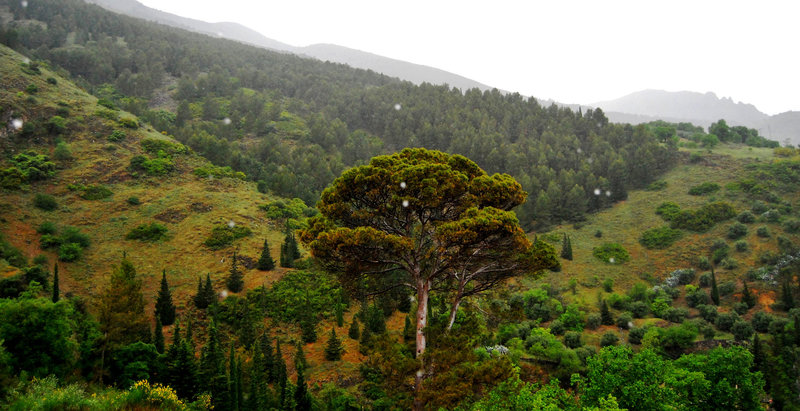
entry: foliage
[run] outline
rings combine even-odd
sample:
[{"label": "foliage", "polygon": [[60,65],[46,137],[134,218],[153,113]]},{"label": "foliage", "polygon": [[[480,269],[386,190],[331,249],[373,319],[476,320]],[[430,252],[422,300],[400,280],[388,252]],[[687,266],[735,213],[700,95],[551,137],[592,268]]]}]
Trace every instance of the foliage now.
[{"label": "foliage", "polygon": [[639,241],[645,248],[652,249],[661,249],[669,247],[678,239],[682,236],[681,230],[673,229],[667,226],[650,229],[643,232],[639,240]]},{"label": "foliage", "polygon": [[126,136],[126,133],[122,130],[114,130],[106,139],[110,142],[119,142],[125,140]]},{"label": "foliage", "polygon": [[34,198],[33,202],[34,206],[40,209],[47,211],[52,211],[58,208],[58,204],[53,196],[45,194],[37,193]]},{"label": "foliage", "polygon": [[593,249],[593,255],[598,259],[604,262],[612,264],[621,264],[629,261],[630,257],[626,249],[617,243],[603,243],[602,245]]},{"label": "foliage", "polygon": [[718,183],[710,182],[705,182],[699,185],[694,186],[689,189],[688,194],[693,195],[704,195],[712,193],[717,191],[720,189],[720,185]]},{"label": "foliage", "polygon": [[141,289],[142,285],[141,280],[136,277],[136,271],[134,265],[124,256],[122,261],[113,269],[109,283],[105,286],[98,299],[98,319],[101,331],[106,335],[104,342],[105,346],[113,348],[139,341],[148,341],[150,334],[150,323],[145,313],[145,304]]},{"label": "foliage", "polygon": [[213,250],[221,249],[231,245],[234,241],[248,236],[252,234],[252,230],[246,226],[231,224],[217,225],[212,229],[211,234],[206,239],[203,244]]},{"label": "foliage", "polygon": [[314,315],[331,313],[335,304],[338,300],[338,286],[333,278],[323,273],[299,270],[288,272],[278,281],[273,284],[269,291],[264,293],[265,297],[262,308],[274,319],[286,322],[299,322],[307,312]]},{"label": "foliage", "polygon": [[332,329],[328,341],[325,348],[325,356],[326,360],[331,361],[336,361],[340,360],[343,353],[344,349],[341,342],[336,335],[334,327]]},{"label": "foliage", "polygon": [[307,207],[303,200],[299,198],[294,198],[290,200],[277,200],[260,206],[266,213],[267,218],[276,220],[297,219],[303,216],[312,216],[316,213]]},{"label": "foliage", "polygon": [[163,270],[160,288],[156,298],[155,307],[155,315],[159,320],[161,325],[167,326],[172,325],[175,321],[175,307],[172,300],[172,297],[166,277],[166,270]]},{"label": "foliage", "polygon": [[0,187],[8,189],[19,189],[23,184],[47,179],[55,175],[56,167],[55,163],[51,162],[48,156],[43,154],[38,154],[33,151],[28,151],[15,155],[11,159],[12,166],[5,169],[0,169]]},{"label": "foliage", "polygon": [[708,230],[717,223],[733,218],[736,214],[735,209],[729,203],[723,202],[714,202],[703,205],[700,209],[694,210],[681,210],[671,221],[671,228],[678,228],[698,232],[704,232]]},{"label": "foliage", "polygon": [[207,178],[211,177],[218,178],[234,178],[244,180],[248,177],[242,172],[238,171],[234,171],[231,167],[227,166],[222,167],[218,166],[209,165],[205,165],[194,169],[193,174],[201,178]]},{"label": "foliage", "polygon": [[263,271],[267,271],[271,270],[275,268],[275,261],[271,256],[269,246],[266,238],[265,238],[260,257],[257,263],[257,268]]},{"label": "foliage", "polygon": [[85,200],[98,200],[103,199],[109,197],[113,194],[110,189],[102,185],[93,185],[83,186],[79,188],[81,192],[79,196]]},{"label": "foliage", "polygon": [[734,240],[743,237],[747,234],[747,226],[741,223],[737,222],[730,226],[729,227],[727,233],[727,237]]},{"label": "foliage", "polygon": [[148,224],[142,224],[132,229],[126,234],[125,238],[129,240],[137,240],[149,242],[156,242],[166,238],[168,230],[167,227],[158,223],[152,222]]},{"label": "foliage", "polygon": [[11,265],[20,268],[22,268],[27,265],[27,260],[24,255],[19,249],[15,247],[5,239],[2,233],[0,233],[0,260],[5,260]]}]

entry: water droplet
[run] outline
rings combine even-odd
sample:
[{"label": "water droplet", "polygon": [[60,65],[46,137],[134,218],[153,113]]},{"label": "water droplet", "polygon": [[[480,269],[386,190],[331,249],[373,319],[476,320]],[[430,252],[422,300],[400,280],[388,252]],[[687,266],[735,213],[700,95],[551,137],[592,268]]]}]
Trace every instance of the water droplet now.
[{"label": "water droplet", "polygon": [[228,291],[226,290],[222,290],[220,293],[220,297],[224,299],[228,296]]},{"label": "water droplet", "polygon": [[398,103],[394,105],[394,109],[398,111],[402,109],[402,106]]},{"label": "water droplet", "polygon": [[609,260],[610,263],[613,264],[615,263],[615,259],[614,257],[610,257]]},{"label": "water droplet", "polygon": [[577,152],[578,154],[582,154],[582,150],[579,146],[579,148],[577,148]]},{"label": "water droplet", "polygon": [[407,186],[405,182],[401,182],[400,184],[400,188],[403,189],[405,189]]},{"label": "water droplet", "polygon": [[23,125],[23,121],[20,119],[13,119],[11,122],[12,127],[13,127],[17,130],[21,129]]},{"label": "water droplet", "polygon": [[21,3],[20,3],[22,7],[27,7],[28,5],[28,1],[24,0],[22,0]]},{"label": "water droplet", "polygon": [[233,228],[236,224],[233,220],[229,221],[227,225],[229,226],[227,227]]},{"label": "water droplet", "polygon": [[587,159],[587,162],[590,164],[592,164],[594,160],[594,159],[590,157],[590,158]]},{"label": "water droplet", "polygon": [[402,206],[404,207],[408,207],[409,205],[409,201],[407,200],[403,200],[402,202]]},{"label": "water droplet", "polygon": [[231,120],[231,119],[227,117],[222,120],[225,125],[230,125],[232,121]]},{"label": "water droplet", "polygon": [[23,63],[28,64],[30,63],[30,59],[26,57],[24,58],[23,59]]},{"label": "water droplet", "polygon": [[606,189],[605,194],[608,197],[612,196],[611,195],[611,191],[607,190]]},{"label": "water droplet", "polygon": [[601,195],[601,190],[599,188],[595,188],[597,189],[594,189],[594,195],[598,195],[597,196]]}]

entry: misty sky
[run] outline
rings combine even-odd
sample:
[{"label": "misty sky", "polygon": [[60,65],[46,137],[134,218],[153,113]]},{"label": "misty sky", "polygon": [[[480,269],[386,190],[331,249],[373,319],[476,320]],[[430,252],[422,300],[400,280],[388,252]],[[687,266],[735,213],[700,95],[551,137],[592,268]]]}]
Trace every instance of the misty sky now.
[{"label": "misty sky", "polygon": [[230,21],[241,23],[273,39],[296,46],[318,43],[332,43],[402,60],[443,69],[501,89],[567,103],[589,103],[612,99],[643,89],[708,92],[752,104],[769,115],[790,110],[800,111],[800,57],[797,52],[800,40],[800,25],[796,22],[800,5],[789,1],[645,1],[437,1],[319,1],[301,0],[281,1],[229,0],[138,0],[148,6],[176,14],[211,22]]}]

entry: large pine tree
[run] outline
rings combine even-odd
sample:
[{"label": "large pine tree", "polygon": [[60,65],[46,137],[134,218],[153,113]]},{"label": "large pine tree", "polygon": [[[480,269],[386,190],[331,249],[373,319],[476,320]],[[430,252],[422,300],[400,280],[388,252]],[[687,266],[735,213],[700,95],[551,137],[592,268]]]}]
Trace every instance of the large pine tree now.
[{"label": "large pine tree", "polygon": [[216,302],[216,295],[210,278],[210,274],[208,274],[204,284],[199,278],[197,292],[194,298],[194,302],[196,307],[200,309],[205,309]]},{"label": "large pine tree", "polygon": [[571,239],[565,234],[563,235],[562,244],[561,257],[564,259],[568,260],[572,260],[573,258],[573,253],[571,243]]},{"label": "large pine tree", "polygon": [[166,370],[164,377],[165,382],[176,391],[179,397],[186,399],[190,399],[197,393],[198,377],[198,370],[194,352],[190,344],[181,338],[180,326],[176,324],[174,331],[174,336],[173,341],[165,356],[164,362]]},{"label": "large pine tree", "polygon": [[218,332],[215,321],[213,319],[208,327],[208,339],[202,350],[200,364],[201,388],[211,394],[212,400],[215,409],[223,409],[229,406],[228,385],[228,378],[225,367],[225,359]]},{"label": "large pine tree", "polygon": [[271,270],[275,268],[275,261],[271,256],[267,239],[265,239],[264,242],[261,255],[258,261],[257,266],[258,270],[267,271]]},{"label": "large pine tree", "polygon": [[105,336],[104,347],[111,349],[139,341],[149,342],[150,336],[150,322],[145,313],[145,302],[141,288],[141,282],[136,276],[136,271],[132,263],[124,256],[120,265],[114,268],[109,283],[99,297],[99,313],[98,318],[101,333]]},{"label": "large pine tree", "polygon": [[335,332],[335,328],[332,328],[328,341],[325,348],[325,358],[329,361],[336,361],[340,360],[344,351],[344,348],[341,342],[337,336]]},{"label": "large pine tree", "polygon": [[167,326],[173,324],[175,320],[175,315],[176,309],[173,303],[166,276],[165,270],[162,270],[161,286],[156,299],[155,308],[155,314],[160,320],[163,325]]},{"label": "large pine tree", "polygon": [[237,252],[234,250],[231,266],[228,277],[226,281],[226,285],[229,291],[236,293],[242,291],[244,284],[243,277],[242,273],[238,267],[238,261]]}]

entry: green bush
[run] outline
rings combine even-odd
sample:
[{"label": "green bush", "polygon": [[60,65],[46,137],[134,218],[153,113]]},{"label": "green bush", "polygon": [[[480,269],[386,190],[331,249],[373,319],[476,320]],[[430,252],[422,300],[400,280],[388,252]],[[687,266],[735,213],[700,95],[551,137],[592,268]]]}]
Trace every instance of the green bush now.
[{"label": "green bush", "polygon": [[728,281],[721,283],[718,288],[718,293],[719,291],[720,296],[727,296],[731,295],[735,292],[736,288],[736,283],[732,281]]},{"label": "green bush", "polygon": [[140,205],[141,203],[140,199],[138,197],[134,196],[130,197],[125,201],[130,205]]},{"label": "green bush", "polygon": [[656,210],[656,214],[661,216],[665,221],[671,221],[681,212],[680,207],[676,202],[667,201],[658,206]]},{"label": "green bush", "polygon": [[693,195],[703,195],[718,191],[720,189],[720,185],[716,183],[710,182],[706,182],[699,185],[691,187],[688,192],[688,194]]},{"label": "green bush", "polygon": [[702,305],[708,304],[709,300],[709,296],[703,289],[696,287],[692,285],[685,285],[686,293],[685,297],[688,306],[693,308]]},{"label": "green bush", "polygon": [[235,178],[243,180],[246,180],[246,176],[243,172],[239,171],[234,171],[231,167],[227,166],[222,167],[211,165],[206,165],[206,166],[195,168],[193,172],[195,175],[201,178],[206,178],[210,176],[217,178]]},{"label": "green bush", "polygon": [[28,94],[34,94],[38,92],[39,90],[38,86],[36,84],[32,83],[29,83],[25,90]]},{"label": "green bush", "polygon": [[213,228],[211,233],[207,239],[205,240],[203,244],[212,249],[217,250],[231,245],[236,240],[251,235],[252,231],[248,227],[235,225],[221,225]]},{"label": "green bush", "polygon": [[[712,278],[710,273],[708,272],[707,272],[700,275],[699,280],[699,285],[702,287],[709,287],[711,286]],[[710,269],[710,264],[709,267]]]},{"label": "green bush", "polygon": [[62,117],[57,115],[50,118],[45,125],[46,128],[49,133],[58,135],[63,134],[66,130],[66,120]]},{"label": "green bush", "polygon": [[574,331],[567,331],[564,337],[564,345],[569,348],[574,349],[582,346],[583,344],[581,337],[581,333]]},{"label": "green bush", "polygon": [[90,185],[81,188],[81,192],[80,197],[86,200],[97,200],[106,198],[112,196],[112,191],[106,187],[102,185]]},{"label": "green bush", "polygon": [[715,321],[715,324],[718,329],[725,332],[730,331],[733,326],[735,322],[739,320],[739,316],[734,312],[718,314]]},{"label": "green bush", "polygon": [[711,268],[711,265],[709,259],[705,256],[700,256],[698,259],[697,264],[698,268],[702,269],[703,270],[707,270]]},{"label": "green bush", "polygon": [[69,145],[63,141],[59,141],[54,150],[54,159],[61,161],[67,161],[72,159],[72,154]]},{"label": "green bush", "polygon": [[46,80],[48,84],[53,85],[57,85],[58,83],[57,79],[53,77],[48,77]]},{"label": "green bush", "polygon": [[182,144],[178,143],[174,143],[170,141],[161,139],[149,138],[142,140],[140,144],[145,152],[156,155],[161,155],[158,153],[164,153],[170,156],[180,154],[184,154],[188,153],[188,148]]},{"label": "green bush", "polygon": [[624,312],[617,317],[616,322],[617,326],[622,329],[627,329],[631,328],[632,321],[633,319],[632,314],[628,312]]},{"label": "green bush", "polygon": [[647,303],[643,301],[635,301],[630,304],[630,308],[632,315],[636,318],[642,318],[646,317],[649,312],[649,307]]},{"label": "green bush", "polygon": [[650,229],[643,232],[639,240],[640,244],[649,249],[663,249],[672,245],[676,240],[682,236],[682,231],[680,230],[670,228],[666,226]]},{"label": "green bush", "polygon": [[586,328],[592,330],[597,329],[601,324],[602,319],[601,318],[600,314],[596,313],[592,313],[587,316],[586,324]]},{"label": "green bush", "polygon": [[755,333],[751,324],[743,320],[737,320],[730,329],[736,341],[749,341],[752,336]]},{"label": "green bush", "polygon": [[752,325],[755,331],[764,333],[768,331],[770,323],[774,320],[774,317],[771,315],[762,311],[757,311],[753,316],[751,320]]},{"label": "green bush", "polygon": [[110,142],[118,142],[123,141],[126,137],[126,135],[124,131],[120,130],[114,130],[106,139]]},{"label": "green bush", "polygon": [[55,234],[57,230],[57,228],[55,224],[51,222],[42,222],[37,229],[37,233],[44,235],[45,234]]},{"label": "green bush", "polygon": [[630,257],[627,251],[619,243],[605,243],[600,246],[593,249],[593,254],[595,258],[610,264],[621,264],[629,261]]},{"label": "green bush", "polygon": [[738,239],[744,237],[747,233],[747,226],[741,223],[737,222],[729,227],[727,233],[727,237],[731,239]]},{"label": "green bush", "polygon": [[662,318],[668,321],[675,323],[681,323],[688,317],[689,313],[688,309],[681,307],[680,308],[676,307],[670,307],[663,314]]},{"label": "green bush", "polygon": [[640,345],[645,334],[647,329],[642,327],[634,327],[629,330],[628,339],[629,343],[636,345]]},{"label": "green bush", "polygon": [[748,243],[744,240],[738,240],[734,245],[735,250],[738,252],[744,252],[748,250]]},{"label": "green bush", "polygon": [[149,242],[155,242],[166,238],[168,230],[166,226],[153,222],[149,224],[141,224],[128,232],[125,238],[129,240],[137,240]]},{"label": "green bush", "polygon": [[58,205],[54,197],[47,194],[37,193],[34,198],[33,202],[34,206],[45,211],[52,211],[57,209]]},{"label": "green bush", "polygon": [[792,219],[784,222],[783,226],[785,231],[788,233],[796,233],[800,231],[800,220],[796,219]]},{"label": "green bush", "polygon": [[612,346],[617,344],[619,340],[618,336],[615,332],[611,331],[606,331],[601,338],[600,345],[602,347]]},{"label": "green bush", "polygon": [[70,262],[75,261],[80,258],[83,250],[79,244],[75,243],[66,243],[61,245],[58,251],[58,256],[59,260],[66,262]]},{"label": "green bush", "polygon": [[658,180],[649,184],[646,189],[649,191],[659,191],[667,187],[667,182],[663,180]]},{"label": "green bush", "polygon": [[736,214],[735,209],[729,203],[723,202],[715,202],[707,204],[696,210],[686,210],[679,212],[672,220],[671,228],[678,228],[698,232],[704,232],[711,228],[717,223],[733,218]]},{"label": "green bush", "polygon": [[716,306],[707,304],[703,304],[696,307],[700,313],[701,317],[706,321],[710,323],[715,323],[718,316],[718,311]]},{"label": "green bush", "polygon": [[135,129],[139,128],[139,124],[135,119],[123,118],[118,120],[119,125],[125,128]]},{"label": "green bush", "polygon": [[749,211],[744,211],[737,216],[737,221],[748,224],[756,221],[756,218],[754,214]]},{"label": "green bush", "polygon": [[90,239],[88,235],[79,231],[77,228],[67,226],[63,227],[61,237],[63,243],[75,243],[82,247],[82,248],[86,248],[90,246]]}]

